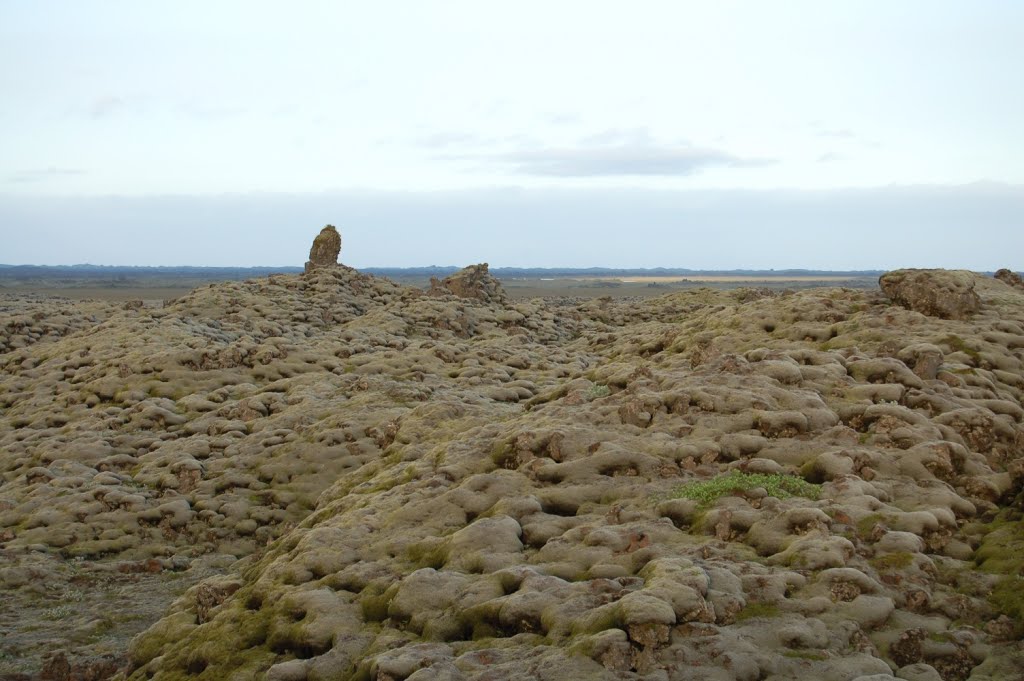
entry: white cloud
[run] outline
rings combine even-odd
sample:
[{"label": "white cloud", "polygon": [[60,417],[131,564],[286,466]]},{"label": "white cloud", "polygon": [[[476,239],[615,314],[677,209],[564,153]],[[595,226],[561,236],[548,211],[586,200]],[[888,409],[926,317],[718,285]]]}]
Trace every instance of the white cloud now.
[{"label": "white cloud", "polygon": [[103,95],[95,99],[89,107],[89,113],[91,117],[98,119],[110,116],[124,110],[127,105],[124,99],[120,97],[112,95]]},{"label": "white cloud", "polygon": [[[6,3],[0,27],[0,59],[18,68],[0,69],[0,180],[51,163],[91,169],[74,187],[82,195],[320,190],[325,187],[413,189],[466,188],[513,183],[521,186],[768,187],[818,188],[924,182],[961,183],[987,178],[1024,183],[1023,89],[1009,87],[1024,56],[1018,28],[1024,20],[1024,3],[931,3],[921,0],[826,3],[815,0],[769,3],[652,1],[628,13],[611,3],[525,0],[497,17],[489,3],[455,0],[441,4],[301,2],[284,10],[268,0],[159,3],[88,3],[54,0],[44,3]],[[58,183],[20,182],[19,192],[43,194]],[[815,160],[830,151],[851,153],[844,163],[820,164]],[[467,156],[460,162],[439,162],[432,153]]]},{"label": "white cloud", "polygon": [[711,167],[759,167],[773,164],[775,160],[763,159],[741,158],[718,149],[690,147],[661,147],[642,145],[622,145],[618,146],[527,150],[495,155],[489,158],[496,162],[509,165],[515,172],[527,175],[562,177],[631,176],[689,176]]},{"label": "white cloud", "polygon": [[52,166],[42,169],[26,170],[12,174],[8,178],[8,182],[15,184],[42,182],[50,179],[61,178],[65,178],[85,175],[87,171],[75,168],[64,168]]}]

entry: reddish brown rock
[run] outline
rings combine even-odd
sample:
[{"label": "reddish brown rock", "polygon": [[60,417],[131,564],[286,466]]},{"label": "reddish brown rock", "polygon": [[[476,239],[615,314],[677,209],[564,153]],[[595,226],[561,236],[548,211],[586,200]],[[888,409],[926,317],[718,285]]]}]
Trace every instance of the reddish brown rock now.
[{"label": "reddish brown rock", "polygon": [[211,611],[220,605],[239,588],[239,584],[234,582],[218,583],[209,582],[201,585],[196,592],[195,599],[197,618],[197,622],[201,624],[209,621]]},{"label": "reddish brown rock", "polygon": [[889,651],[891,659],[900,667],[920,662],[923,654],[922,649],[922,642],[926,636],[926,632],[920,628],[913,628],[907,630],[900,635],[897,641],[892,644]]},{"label": "reddish brown rock", "polygon": [[108,655],[78,659],[71,663],[64,652],[58,652],[45,661],[38,678],[44,681],[98,681],[111,678],[119,672],[124,664],[124,660],[118,656]]},{"label": "reddish brown rock", "polygon": [[59,652],[46,660],[40,673],[40,678],[44,681],[68,681],[71,676],[71,666],[63,652]]}]

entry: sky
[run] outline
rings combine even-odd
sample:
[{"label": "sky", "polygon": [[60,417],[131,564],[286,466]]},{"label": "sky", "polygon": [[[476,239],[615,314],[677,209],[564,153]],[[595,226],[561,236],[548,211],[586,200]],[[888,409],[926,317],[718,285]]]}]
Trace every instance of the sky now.
[{"label": "sky", "polygon": [[335,223],[343,235],[342,261],[355,266],[460,265],[485,261],[497,266],[879,269],[902,266],[1023,269],[1024,240],[1024,90],[1018,83],[1024,57],[1024,4],[1015,0],[787,1],[492,2],[487,0],[419,2],[137,2],[0,0],[0,264],[301,265],[320,226]]}]

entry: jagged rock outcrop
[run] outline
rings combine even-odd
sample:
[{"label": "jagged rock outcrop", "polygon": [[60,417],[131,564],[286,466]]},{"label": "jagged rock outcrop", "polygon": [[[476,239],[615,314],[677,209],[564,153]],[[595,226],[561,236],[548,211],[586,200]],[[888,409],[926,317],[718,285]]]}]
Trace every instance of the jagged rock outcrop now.
[{"label": "jagged rock outcrop", "polygon": [[981,301],[975,290],[975,276],[972,272],[935,269],[904,269],[892,271],[882,275],[879,280],[880,287],[892,301],[909,309],[926,315],[943,319],[967,319],[979,311]]},{"label": "jagged rock outcrop", "polygon": [[432,296],[442,296],[452,294],[462,298],[475,299],[487,303],[498,303],[503,304],[507,302],[507,295],[499,281],[489,273],[489,267],[487,263],[469,266],[442,280],[432,277],[428,294]]},{"label": "jagged rock outcrop", "polygon": [[1024,279],[1017,273],[1005,268],[1004,268],[997,271],[994,276],[996,279],[1000,280],[1009,285],[1017,288],[1024,289]]},{"label": "jagged rock outcrop", "polygon": [[314,240],[310,251],[309,258],[305,265],[305,271],[308,273],[316,269],[327,268],[337,266],[342,243],[340,234],[333,225],[326,225]]}]

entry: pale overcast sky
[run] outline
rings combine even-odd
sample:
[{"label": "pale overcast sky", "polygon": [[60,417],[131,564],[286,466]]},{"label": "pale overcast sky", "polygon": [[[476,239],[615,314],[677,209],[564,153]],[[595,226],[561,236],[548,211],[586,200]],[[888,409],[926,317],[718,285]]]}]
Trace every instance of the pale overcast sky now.
[{"label": "pale overcast sky", "polygon": [[315,234],[326,221],[339,225],[345,241],[341,260],[356,266],[489,263],[493,265],[871,268],[905,266],[1024,267],[1024,89],[1019,84],[1024,55],[1024,1],[925,1],[569,2],[136,2],[0,0],[0,263],[300,265]]}]

